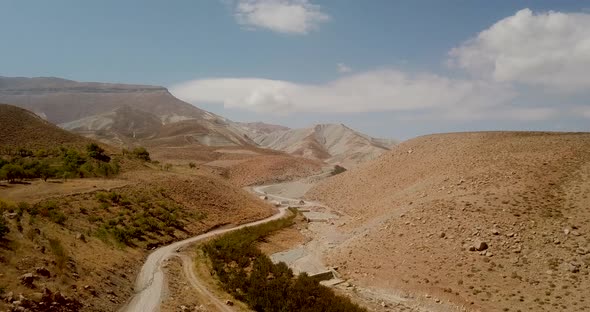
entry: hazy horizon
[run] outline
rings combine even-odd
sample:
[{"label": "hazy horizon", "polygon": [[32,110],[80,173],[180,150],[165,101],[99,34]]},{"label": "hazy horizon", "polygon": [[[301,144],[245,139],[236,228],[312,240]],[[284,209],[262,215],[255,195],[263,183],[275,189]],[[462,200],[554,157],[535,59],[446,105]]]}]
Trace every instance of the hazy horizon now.
[{"label": "hazy horizon", "polygon": [[231,0],[202,2],[178,1],[173,5],[152,1],[83,3],[61,0],[49,3],[30,1],[0,1],[0,22],[4,57],[0,60],[1,76],[26,77],[51,76],[83,81],[162,85],[169,88],[174,95],[197,106],[236,121],[258,121],[302,128],[317,123],[342,123],[373,136],[400,139],[441,132],[498,130],[590,131],[590,77],[584,71],[590,67],[590,3],[578,1],[527,1],[514,3],[475,1],[467,3],[446,3],[434,1],[371,2],[291,0]]}]

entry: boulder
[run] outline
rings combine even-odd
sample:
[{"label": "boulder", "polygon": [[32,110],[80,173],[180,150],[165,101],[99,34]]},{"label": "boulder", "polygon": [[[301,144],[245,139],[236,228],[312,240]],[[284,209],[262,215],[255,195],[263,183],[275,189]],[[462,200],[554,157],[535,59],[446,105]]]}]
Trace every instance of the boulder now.
[{"label": "boulder", "polygon": [[19,279],[22,284],[28,287],[32,287],[34,286],[34,282],[38,277],[38,276],[32,273],[26,273],[26,274],[21,275]]},{"label": "boulder", "polygon": [[479,240],[476,240],[473,245],[474,249],[478,251],[483,251],[489,248],[487,242]]}]

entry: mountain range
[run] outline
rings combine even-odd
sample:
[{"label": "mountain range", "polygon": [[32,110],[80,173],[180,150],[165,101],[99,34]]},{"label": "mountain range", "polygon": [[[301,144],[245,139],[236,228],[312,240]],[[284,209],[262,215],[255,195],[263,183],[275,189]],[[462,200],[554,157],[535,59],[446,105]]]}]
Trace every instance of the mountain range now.
[{"label": "mountain range", "polygon": [[0,77],[0,102],[15,105],[29,110],[66,130],[115,146],[126,146],[137,145],[174,147],[192,145],[217,146],[257,146],[286,152],[298,156],[321,160],[330,164],[339,164],[349,167],[374,158],[395,145],[395,141],[372,138],[340,124],[322,124],[303,129],[290,129],[286,127],[258,122],[248,123],[235,122],[201,109],[176,98],[164,87],[157,86],[88,82],[80,82],[52,77],[25,78],[19,77]]}]

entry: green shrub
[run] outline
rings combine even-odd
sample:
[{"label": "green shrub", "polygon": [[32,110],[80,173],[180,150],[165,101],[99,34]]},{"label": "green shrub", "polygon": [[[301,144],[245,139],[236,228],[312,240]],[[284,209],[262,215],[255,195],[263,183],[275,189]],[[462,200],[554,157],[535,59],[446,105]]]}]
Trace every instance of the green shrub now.
[{"label": "green shrub", "polygon": [[118,227],[114,227],[116,228],[113,228],[111,232],[112,232],[113,236],[117,242],[128,245],[131,241],[131,237],[132,238],[126,230]]},{"label": "green shrub", "polygon": [[138,147],[134,149],[133,150],[131,154],[136,158],[145,161],[150,161],[150,155],[148,151],[143,147]]},{"label": "green shrub", "polygon": [[97,193],[96,193],[95,197],[99,202],[103,203],[107,203],[109,201],[108,194],[104,192],[99,192]]},{"label": "green shrub", "polygon": [[64,225],[67,218],[65,214],[63,212],[55,210],[51,210],[49,214],[49,219],[53,222],[60,225]]},{"label": "green shrub", "polygon": [[95,143],[92,143],[87,146],[87,150],[88,156],[99,161],[104,162],[110,162],[111,158],[107,155],[105,154],[105,150]]},{"label": "green shrub", "polygon": [[263,238],[274,231],[293,224],[294,215],[290,217],[270,222],[257,226],[245,228],[225,235],[202,246],[204,251],[211,261],[213,271],[219,279],[224,289],[237,299],[246,303],[254,311],[347,311],[358,312],[366,310],[353,303],[347,298],[338,296],[330,289],[319,284],[317,280],[309,277],[304,273],[295,278],[292,271],[283,263],[275,264],[255,246],[255,242]]},{"label": "green shrub", "polygon": [[6,220],[1,214],[0,217],[0,239],[3,238],[4,238],[4,236],[10,232],[7,221]]}]

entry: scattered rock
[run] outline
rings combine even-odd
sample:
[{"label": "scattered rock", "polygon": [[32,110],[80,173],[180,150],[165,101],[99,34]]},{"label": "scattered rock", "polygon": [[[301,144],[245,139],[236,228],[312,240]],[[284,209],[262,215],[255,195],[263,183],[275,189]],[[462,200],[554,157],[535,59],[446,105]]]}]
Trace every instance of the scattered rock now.
[{"label": "scattered rock", "polygon": [[96,296],[97,294],[96,290],[91,286],[89,285],[85,285],[84,288],[87,292],[88,291],[91,295]]},{"label": "scattered rock", "polygon": [[234,305],[233,301],[229,300],[227,300],[226,299],[225,304],[229,306],[233,306]]},{"label": "scattered rock", "polygon": [[441,232],[439,235],[440,238],[445,238],[446,234],[445,232]]},{"label": "scattered rock", "polygon": [[495,228],[491,230],[491,233],[494,235],[499,235],[500,234],[498,229],[495,229]]},{"label": "scattered rock", "polygon": [[579,271],[579,267],[576,265],[572,263],[568,263],[566,266],[567,270],[572,273],[578,273]]},{"label": "scattered rock", "polygon": [[38,276],[32,273],[26,273],[26,274],[21,275],[19,279],[22,284],[30,288],[33,288],[34,286],[34,282],[38,277]]},{"label": "scattered rock", "polygon": [[80,233],[79,233],[77,234],[76,235],[76,239],[82,241],[82,242],[86,242],[86,238],[84,234]]},{"label": "scattered rock", "polygon": [[8,292],[3,298],[5,302],[10,303],[13,301],[14,301],[14,296],[13,292]]},{"label": "scattered rock", "polygon": [[16,212],[10,213],[6,212],[5,214],[4,212],[4,217],[11,219],[14,219],[18,214]]},{"label": "scattered rock", "polygon": [[47,268],[43,267],[37,267],[36,269],[35,267],[35,272],[39,275],[45,277],[50,277],[51,275],[50,271]]},{"label": "scattered rock", "polygon": [[570,233],[570,229],[566,228],[563,230],[563,231],[565,235],[569,235]]},{"label": "scattered rock", "polygon": [[483,251],[489,248],[487,242],[479,240],[476,240],[473,246],[475,248],[473,249],[479,251]]}]

